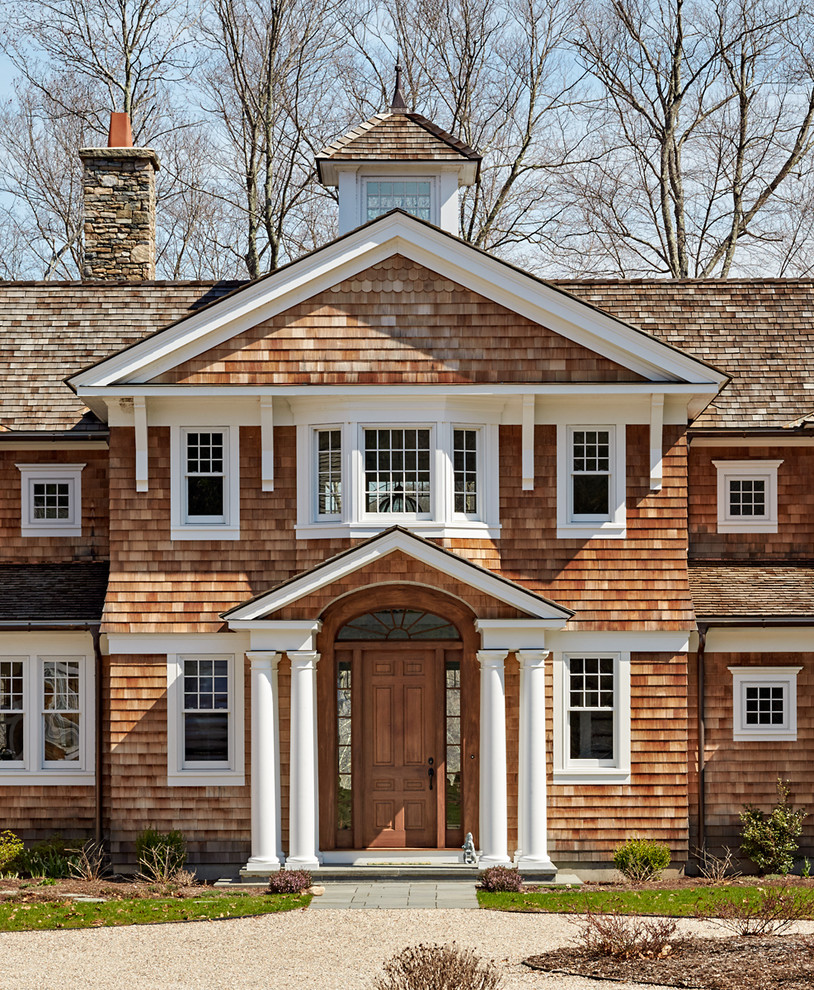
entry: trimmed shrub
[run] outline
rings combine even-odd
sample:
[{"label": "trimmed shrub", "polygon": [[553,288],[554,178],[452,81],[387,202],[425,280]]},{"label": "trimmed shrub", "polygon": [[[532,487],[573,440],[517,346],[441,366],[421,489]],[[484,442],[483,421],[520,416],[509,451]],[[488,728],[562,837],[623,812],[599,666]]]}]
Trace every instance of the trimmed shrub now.
[{"label": "trimmed shrub", "polygon": [[788,805],[789,783],[778,776],[777,783],[778,802],[768,816],[758,808],[748,804],[740,814],[742,840],[740,849],[757,867],[760,874],[773,873],[787,874],[792,870],[804,819],[808,816],[802,809],[796,810]]},{"label": "trimmed shrub", "polygon": [[9,867],[11,866],[24,850],[24,844],[21,839],[9,830],[5,830],[0,835],[0,876]]},{"label": "trimmed shrub", "polygon": [[665,844],[652,840],[637,838],[631,838],[616,848],[613,857],[614,864],[627,880],[636,883],[659,879],[663,870],[669,866],[671,859],[669,847]]},{"label": "trimmed shrub", "polygon": [[742,898],[719,902],[714,909],[714,914],[700,910],[696,912],[696,917],[708,921],[742,937],[760,937],[784,934],[798,921],[809,918],[810,904],[804,892],[784,888],[771,887],[759,889],[755,901]]},{"label": "trimmed shrub", "polygon": [[152,882],[163,883],[173,882],[184,866],[187,854],[186,843],[183,833],[178,830],[162,833],[153,828],[149,828],[139,833],[136,840],[136,851],[141,877]]},{"label": "trimmed shrub", "polygon": [[483,890],[490,892],[518,892],[522,890],[523,886],[522,878],[518,870],[499,866],[487,868],[480,876],[480,882]]},{"label": "trimmed shrub", "polygon": [[301,893],[312,887],[312,875],[306,870],[281,870],[270,876],[269,883],[266,893],[273,894]]},{"label": "trimmed shrub", "polygon": [[421,945],[405,948],[384,965],[384,975],[379,977],[374,984],[374,990],[498,990],[503,984],[502,977],[493,962],[481,960],[471,949],[459,949],[454,943],[450,945]]}]

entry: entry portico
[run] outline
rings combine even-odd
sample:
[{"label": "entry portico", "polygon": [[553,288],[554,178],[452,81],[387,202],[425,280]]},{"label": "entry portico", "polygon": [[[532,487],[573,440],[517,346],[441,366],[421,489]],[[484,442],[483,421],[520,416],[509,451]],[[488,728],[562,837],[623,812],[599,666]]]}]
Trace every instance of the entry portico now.
[{"label": "entry portico", "polygon": [[[555,872],[547,852],[546,811],[545,692],[546,631],[563,629],[572,611],[400,527],[394,527],[224,614],[231,629],[248,631],[251,644],[251,766],[252,852],[246,872],[261,873],[280,868],[309,868],[414,849],[458,852],[465,831],[473,831],[482,867],[516,862],[527,871]],[[513,654],[520,666],[519,773],[517,796],[518,849],[508,849],[506,671]],[[290,664],[289,751],[281,753],[279,664],[285,656]],[[284,852],[281,789],[288,764],[288,843]]]}]

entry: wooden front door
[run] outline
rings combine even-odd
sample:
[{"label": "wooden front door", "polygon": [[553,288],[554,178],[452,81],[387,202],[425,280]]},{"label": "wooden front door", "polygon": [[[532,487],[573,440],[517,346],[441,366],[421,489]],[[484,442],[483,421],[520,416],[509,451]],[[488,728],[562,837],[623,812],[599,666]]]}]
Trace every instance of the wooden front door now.
[{"label": "wooden front door", "polygon": [[443,807],[443,668],[439,670],[435,648],[389,644],[386,649],[366,648],[362,666],[361,826],[364,846],[370,848],[436,847],[439,843],[439,814]]}]

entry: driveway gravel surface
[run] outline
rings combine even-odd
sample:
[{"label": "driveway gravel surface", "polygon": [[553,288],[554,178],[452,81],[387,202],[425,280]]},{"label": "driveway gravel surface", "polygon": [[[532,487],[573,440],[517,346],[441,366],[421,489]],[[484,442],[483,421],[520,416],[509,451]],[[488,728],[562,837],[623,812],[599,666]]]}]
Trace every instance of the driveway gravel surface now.
[{"label": "driveway gravel surface", "polygon": [[[474,948],[481,956],[495,959],[505,973],[505,990],[632,990],[634,985],[536,973],[519,965],[524,957],[570,943],[575,927],[564,916],[464,910],[395,910],[357,911],[322,909],[210,922],[0,934],[0,990],[197,990],[369,990],[384,961],[404,947],[422,942],[456,943]],[[699,932],[699,922],[686,922],[688,930]]]}]

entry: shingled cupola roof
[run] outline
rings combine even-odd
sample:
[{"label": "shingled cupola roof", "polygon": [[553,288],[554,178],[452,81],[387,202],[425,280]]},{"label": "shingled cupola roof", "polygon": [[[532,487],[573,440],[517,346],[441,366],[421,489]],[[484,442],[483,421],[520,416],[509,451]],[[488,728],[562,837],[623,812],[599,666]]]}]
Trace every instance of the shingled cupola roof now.
[{"label": "shingled cupola roof", "polygon": [[338,185],[338,167],[343,163],[379,163],[388,162],[411,163],[428,162],[455,163],[459,165],[459,185],[470,185],[476,181],[480,168],[481,156],[473,149],[420,114],[409,110],[401,88],[401,69],[397,66],[395,87],[389,111],[377,114],[353,128],[321,150],[316,157],[319,179],[325,185]]}]

